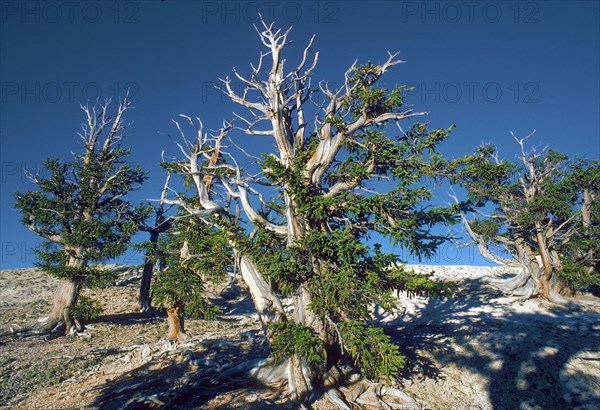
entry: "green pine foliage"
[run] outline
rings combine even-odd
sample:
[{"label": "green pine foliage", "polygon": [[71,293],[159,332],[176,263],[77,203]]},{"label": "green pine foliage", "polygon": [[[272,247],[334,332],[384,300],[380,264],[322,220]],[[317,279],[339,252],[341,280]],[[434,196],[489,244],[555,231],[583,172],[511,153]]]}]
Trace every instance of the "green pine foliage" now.
[{"label": "green pine foliage", "polygon": [[[481,147],[473,154],[461,160],[459,180],[467,190],[468,198],[467,211],[475,211],[485,206],[493,207],[492,213],[483,213],[469,221],[470,228],[490,246],[517,255],[516,242],[530,251],[533,256],[540,254],[537,233],[541,233],[550,252],[554,252],[559,255],[551,262],[562,283],[573,291],[593,285],[600,285],[600,275],[598,271],[598,257],[600,249],[600,203],[598,196],[600,189],[600,174],[598,161],[572,160],[566,156],[550,149],[541,153],[530,152],[525,157],[531,169],[519,162],[498,159],[496,149],[492,144]],[[584,224],[584,200],[587,196],[590,219],[587,228]],[[536,177],[531,174],[532,169]]]},{"label": "green pine foliage", "polygon": [[84,320],[87,321],[96,319],[103,311],[101,303],[97,300],[87,296],[82,295],[78,299],[77,304],[69,307],[69,309],[72,315],[80,320]]},{"label": "green pine foliage", "polygon": [[[600,287],[600,161],[593,161],[582,159],[575,159],[570,164],[567,182],[577,194],[575,202],[584,213],[588,207],[589,221],[585,222],[583,218],[575,222],[573,227],[578,234],[569,241],[561,245],[559,249],[561,256],[561,269],[558,273],[560,277],[572,291],[593,286]],[[585,205],[586,199],[590,202]]]},{"label": "green pine foliage", "polygon": [[386,384],[391,384],[400,371],[404,366],[405,358],[400,353],[399,347],[391,342],[389,336],[384,334],[382,329],[377,327],[369,326],[365,323],[360,321],[347,321],[340,324],[340,333],[345,342],[344,345],[348,350],[350,355],[354,360],[354,364],[361,369],[365,377],[374,380],[380,380]]},{"label": "green pine foliage", "polygon": [[[293,200],[295,215],[302,226],[302,236],[290,245],[285,238],[278,238],[255,222],[259,231],[244,245],[261,273],[271,282],[275,290],[284,296],[292,296],[301,288],[308,290],[311,296],[310,310],[325,323],[333,324],[341,340],[341,348],[348,360],[369,377],[390,383],[403,367],[404,359],[399,350],[381,330],[373,325],[370,308],[375,304],[390,310],[398,306],[392,292],[405,290],[412,294],[427,294],[433,296],[452,296],[452,286],[433,282],[430,277],[403,270],[397,256],[382,252],[379,245],[369,246],[366,241],[371,233],[380,233],[420,257],[431,256],[447,238],[431,234],[430,229],[434,224],[455,222],[454,208],[429,206],[428,201],[432,199],[431,186],[444,177],[448,164],[436,148],[448,135],[452,128],[429,130],[427,123],[416,123],[403,133],[387,129],[384,125],[367,126],[345,138],[337,158],[319,182],[312,181],[305,176],[307,163],[315,152],[319,141],[318,130],[297,149],[292,166],[287,166],[272,155],[265,155],[261,164],[264,175],[272,185],[287,193]],[[350,82],[357,85],[349,97],[342,101],[344,115],[325,118],[325,123],[344,133],[355,119],[365,114],[370,119],[389,112],[400,112],[405,109],[405,87],[396,87],[391,90],[374,85],[374,74],[379,69],[369,63],[356,68]],[[302,353],[318,363],[326,346],[306,326],[287,322],[275,325],[272,345],[275,357]],[[327,195],[329,190],[340,184],[356,187]],[[284,209],[283,199],[270,204],[273,209]],[[360,188],[373,188],[361,192]]]},{"label": "green pine foliage", "polygon": [[[45,272],[58,279],[68,280],[80,284],[85,288],[102,289],[113,285],[118,278],[118,273],[105,269],[100,266],[86,266],[82,268],[77,268],[68,266],[68,254],[65,253],[60,245],[52,242],[45,242],[39,248],[34,250],[38,260],[34,264]],[[103,260],[96,260],[100,262]]]},{"label": "green pine foliage", "polygon": [[[184,306],[186,316],[193,318],[216,319],[220,310],[205,299],[204,293],[206,281],[218,283],[224,279],[227,274],[233,270],[234,263],[232,250],[223,231],[215,229],[198,220],[189,219],[180,219],[173,225],[172,230],[162,237],[159,241],[156,257],[164,260],[166,266],[164,270],[158,273],[155,281],[151,286],[152,305],[158,309],[180,306]],[[182,256],[180,250],[187,243],[189,256]]]},{"label": "green pine foliage", "polygon": [[290,321],[272,323],[270,326],[274,332],[274,336],[271,341],[271,347],[273,351],[273,355],[277,360],[281,360],[287,357],[293,356],[305,358],[310,363],[316,365],[324,365],[326,354],[322,342],[310,327]]},{"label": "green pine foliage", "polygon": [[[38,189],[25,192],[17,192],[15,206],[20,211],[22,223],[47,241],[36,252],[38,259],[37,266],[55,277],[72,281],[82,286],[98,287],[107,286],[113,279],[110,274],[97,267],[90,267],[87,263],[101,263],[124,254],[132,236],[137,231],[138,225],[148,214],[148,210],[143,206],[135,207],[126,198],[128,193],[139,188],[147,176],[141,169],[126,162],[130,152],[121,145],[125,129],[122,116],[129,104],[124,101],[119,107],[119,113],[111,126],[112,117],[107,112],[109,104],[103,105],[99,111],[94,107],[86,110],[89,122],[83,126],[84,149],[82,154],[75,154],[72,161],[64,161],[57,158],[44,160],[44,173],[30,177]],[[73,267],[71,260],[78,260],[81,266]]]}]

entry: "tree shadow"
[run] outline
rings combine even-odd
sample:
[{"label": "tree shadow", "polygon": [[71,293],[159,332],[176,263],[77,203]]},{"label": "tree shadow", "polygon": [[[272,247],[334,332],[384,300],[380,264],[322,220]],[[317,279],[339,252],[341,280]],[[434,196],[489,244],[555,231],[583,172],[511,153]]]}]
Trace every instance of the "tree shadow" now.
[{"label": "tree shadow", "polygon": [[500,297],[502,293],[493,288],[484,280],[480,278],[462,280],[455,296],[451,298],[430,299],[426,297],[411,297],[404,293],[398,294],[401,308],[397,311],[387,314],[375,309],[374,316],[379,325],[383,325],[385,333],[391,336],[394,342],[400,346],[402,354],[406,357],[406,365],[402,370],[400,377],[404,379],[415,378],[421,380],[427,378],[435,380],[444,379],[444,374],[440,366],[432,358],[435,351],[442,355],[448,353],[448,347],[438,340],[442,332],[451,331],[457,326],[452,324],[444,325],[443,321],[452,320],[456,323],[464,322],[472,309],[489,311],[498,306],[493,303],[494,297]]},{"label": "tree shadow", "polygon": [[87,322],[88,324],[105,323],[107,324],[126,325],[145,324],[154,322],[160,319],[161,321],[167,314],[163,311],[151,310],[152,311],[140,312],[134,312],[100,315],[94,319]]},{"label": "tree shadow", "polygon": [[256,309],[249,293],[241,288],[237,283],[233,282],[220,294],[218,298],[212,299],[211,302],[220,308],[223,315],[233,315],[256,314]]},{"label": "tree shadow", "polygon": [[491,370],[490,389],[490,399],[496,408],[522,408],[525,404],[530,408],[580,408],[584,405],[600,409],[600,396],[572,372],[567,369],[567,363],[579,352],[600,349],[600,336],[597,332],[586,334],[572,324],[544,323],[536,323],[540,319],[539,315],[519,314],[510,318],[522,323],[520,332],[514,335],[506,334],[502,340],[494,346],[489,342],[487,348],[496,350],[504,360],[498,368]]},{"label": "tree shadow", "polygon": [[[551,409],[600,408],[599,377],[600,366],[596,365],[600,351],[600,315],[568,308],[554,307],[550,309],[532,311],[533,301],[526,305],[508,305],[506,300],[480,280],[468,280],[461,284],[462,292],[457,298],[425,302],[395,318],[383,318],[386,332],[399,344],[409,363],[412,359],[416,364],[405,371],[404,377],[418,377],[439,380],[444,378],[444,366],[451,365],[479,374],[486,380],[489,399],[494,409]],[[581,360],[589,360],[588,371],[582,372]],[[581,358],[591,354],[591,358]]]},{"label": "tree shadow", "polygon": [[[175,409],[206,408],[208,402],[219,397],[217,404],[211,404],[211,408],[264,408],[293,408],[287,401],[285,391],[262,385],[250,378],[245,368],[250,368],[269,354],[261,338],[247,332],[239,333],[239,338],[222,338],[199,341],[187,349],[172,350],[164,352],[162,357],[156,358],[106,383],[97,389],[99,394],[91,406],[102,409],[144,409],[148,408]],[[253,400],[250,404],[245,400],[249,397]]]},{"label": "tree shadow", "polygon": [[[206,409],[210,408],[229,409],[296,409],[298,404],[290,401],[286,390],[261,384],[249,376],[249,370],[271,353],[263,335],[256,328],[221,337],[201,337],[184,344],[175,344],[168,350],[144,364],[113,379],[96,388],[98,394],[92,406],[102,409],[145,409],[150,408],[173,409]],[[256,311],[250,297],[235,284],[223,292],[218,299],[211,300],[223,311],[219,321],[229,323],[242,321],[246,322]],[[164,316],[164,314],[135,313],[131,314],[99,317],[98,321],[112,320],[119,324],[141,323]]]},{"label": "tree shadow", "polygon": [[[409,308],[388,316],[376,309],[375,314],[385,330],[401,348],[408,361],[402,377],[432,379],[443,383],[446,366],[455,366],[479,375],[486,381],[487,395],[493,409],[554,409],[599,408],[598,379],[590,381],[590,372],[573,365],[573,361],[588,360],[594,365],[600,351],[600,328],[597,315],[558,307],[533,312],[530,305],[507,305],[507,299],[481,279],[461,280],[461,292],[455,299],[423,300],[413,301]],[[247,367],[270,354],[265,339],[255,330],[239,333],[235,336],[204,340],[183,346],[180,350],[167,351],[164,357],[151,361],[97,387],[98,395],[92,406],[100,408],[141,409],[158,407],[168,409],[208,408],[237,409],[297,408],[297,404],[289,400],[285,390],[261,385],[249,377]],[[251,301],[243,298],[225,298],[220,303],[227,320],[236,320],[236,315],[252,313]],[[151,319],[133,313],[126,319],[126,323]]]}]

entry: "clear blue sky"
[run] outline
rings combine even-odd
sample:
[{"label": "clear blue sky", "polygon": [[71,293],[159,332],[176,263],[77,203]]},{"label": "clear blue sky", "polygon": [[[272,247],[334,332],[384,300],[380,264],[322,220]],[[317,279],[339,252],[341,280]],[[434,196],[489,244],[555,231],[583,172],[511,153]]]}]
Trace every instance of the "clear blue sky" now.
[{"label": "clear blue sky", "polygon": [[[551,147],[569,154],[596,158],[600,151],[599,88],[599,1],[454,1],[387,1],[375,2],[327,1],[242,2],[158,1],[89,2],[1,1],[0,6],[1,85],[0,136],[1,150],[0,269],[31,266],[35,260],[31,248],[41,241],[21,225],[14,207],[14,191],[31,189],[22,169],[36,171],[45,157],[71,158],[69,152],[81,150],[77,135],[83,118],[79,105],[90,99],[121,95],[129,86],[136,107],[127,118],[133,122],[126,144],[133,150],[132,160],[151,173],[145,187],[131,196],[134,201],[158,196],[164,177],[158,166],[162,149],[175,155],[174,144],[164,135],[176,133],[171,120],[181,113],[201,117],[207,127],[218,128],[223,118],[230,118],[234,107],[213,88],[218,77],[231,76],[233,67],[245,73],[263,49],[251,23],[257,22],[257,12],[282,27],[293,26],[289,58],[293,62],[312,34],[317,34],[313,49],[320,52],[317,77],[339,84],[353,60],[380,62],[387,57],[387,51],[400,51],[405,64],[396,67],[387,78],[387,84],[408,83],[418,88],[410,100],[416,109],[428,111],[432,126],[446,126],[455,122],[457,129],[442,149],[451,158],[470,152],[484,141],[494,141],[506,157],[513,157],[515,148],[509,131],[521,136],[537,129],[532,144]],[[431,264],[486,263],[472,250],[455,251],[450,245],[442,249]],[[139,262],[137,255],[127,254],[125,262]],[[441,201],[448,200],[445,191],[437,192]]]}]

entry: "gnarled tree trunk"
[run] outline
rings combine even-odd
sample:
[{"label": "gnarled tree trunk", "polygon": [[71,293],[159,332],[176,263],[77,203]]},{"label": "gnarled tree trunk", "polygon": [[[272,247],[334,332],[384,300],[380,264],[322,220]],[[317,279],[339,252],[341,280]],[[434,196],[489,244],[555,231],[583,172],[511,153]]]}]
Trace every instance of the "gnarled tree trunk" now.
[{"label": "gnarled tree trunk", "polygon": [[309,307],[311,300],[311,296],[306,286],[302,286],[294,299],[294,321],[309,327],[316,333],[323,342],[326,353],[326,362],[324,366],[318,366],[310,365],[305,358],[298,357],[294,356],[289,359],[289,388],[293,398],[295,398],[302,402],[311,400],[314,395],[316,384],[324,377],[328,370],[337,364],[341,356],[341,349],[339,345],[339,341],[330,325],[312,312]]},{"label": "gnarled tree trunk", "polygon": [[536,223],[536,238],[540,253],[541,261],[540,267],[543,271],[540,276],[540,290],[539,294],[543,299],[550,300],[550,281],[553,272],[551,260],[547,245],[546,240],[542,232],[542,229],[539,223]]},{"label": "gnarled tree trunk", "polygon": [[[70,308],[76,304],[81,290],[81,284],[68,279],[61,279],[55,292],[53,300],[53,305],[51,313],[45,320],[41,321],[33,333],[45,334],[48,333],[59,333],[64,325],[64,331],[66,335],[72,334],[76,330],[82,332],[83,328],[79,321],[72,315]],[[71,256],[67,265],[71,268],[84,268],[86,264],[85,258]],[[76,253],[81,254],[81,252]]]},{"label": "gnarled tree trunk", "polygon": [[[588,238],[592,238],[592,204],[596,199],[596,194],[588,189],[584,189],[583,194],[583,203],[581,209],[582,217],[582,221],[585,233]],[[588,266],[588,271],[590,274],[595,271],[600,271],[600,261],[595,254],[594,250],[591,246],[587,254],[587,259],[591,262],[589,268]],[[595,263],[592,261],[596,260]]]},{"label": "gnarled tree trunk", "polygon": [[236,256],[239,256],[239,265],[242,277],[244,281],[249,288],[251,297],[258,314],[262,329],[267,338],[271,337],[271,332],[269,328],[270,324],[286,320],[285,313],[280,299],[272,290],[269,284],[251,261],[248,255],[241,255],[235,250]]},{"label": "gnarled tree trunk", "polygon": [[80,293],[81,287],[74,282],[63,278],[59,283],[55,292],[53,302],[53,307],[50,315],[43,325],[44,330],[48,332],[53,332],[56,327],[64,325],[66,335],[71,334],[73,326],[79,331],[83,330],[81,325],[78,320],[75,319],[71,313],[70,308],[76,304]]},{"label": "gnarled tree trunk", "polygon": [[[310,300],[310,295],[305,287],[301,287],[294,299],[294,321],[310,327],[316,332],[324,343],[327,355],[327,364],[318,368],[309,364],[305,358],[293,356],[288,359],[287,374],[288,387],[292,398],[304,402],[309,401],[314,398],[316,384],[324,376],[328,369],[337,364],[341,356],[341,352],[337,337],[329,325],[312,313],[308,307]],[[287,320],[280,298],[274,293],[269,284],[255,266],[247,255],[241,255],[236,251],[239,258],[240,271],[243,279],[249,288],[252,299],[259,316],[264,333],[269,338],[272,333],[269,328],[269,324]],[[270,380],[275,383],[278,380]]]}]

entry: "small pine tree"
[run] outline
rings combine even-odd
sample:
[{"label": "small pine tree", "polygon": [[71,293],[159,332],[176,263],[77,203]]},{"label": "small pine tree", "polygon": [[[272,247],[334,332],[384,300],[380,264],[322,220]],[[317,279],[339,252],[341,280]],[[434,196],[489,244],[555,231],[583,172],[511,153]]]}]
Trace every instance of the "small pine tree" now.
[{"label": "small pine tree", "polygon": [[216,319],[219,309],[206,300],[204,293],[206,281],[219,282],[233,269],[233,256],[232,251],[223,232],[212,228],[200,221],[186,220],[179,219],[174,225],[172,230],[159,241],[159,250],[157,256],[164,259],[166,267],[157,276],[151,287],[152,305],[157,308],[167,310],[169,329],[168,340],[180,340],[186,337],[185,333],[184,318],[188,317],[210,319]]},{"label": "small pine tree", "polygon": [[[154,223],[150,225],[144,223],[139,229],[149,233],[149,240],[134,246],[145,254],[143,269],[138,299],[140,311],[144,312],[149,310],[151,306],[150,294],[150,290],[155,266],[162,270],[164,263],[155,255],[158,251],[158,242],[161,234],[169,230],[171,226],[171,218],[166,215],[170,207],[165,207],[162,202],[157,206],[150,206],[154,215]],[[165,195],[165,190],[163,190],[163,198]]]},{"label": "small pine tree", "polygon": [[74,155],[74,162],[63,162],[57,159],[47,159],[44,163],[48,176],[31,176],[32,181],[39,187],[36,191],[16,192],[16,208],[21,212],[23,224],[47,241],[36,252],[39,259],[37,266],[60,280],[54,299],[52,311],[49,318],[31,331],[42,333],[58,330],[62,325],[66,325],[66,331],[70,332],[72,326],[81,327],[72,317],[82,287],[100,287],[111,283],[114,279],[110,272],[100,268],[90,266],[89,262],[101,262],[117,257],[125,252],[132,236],[137,230],[138,224],[146,217],[147,211],[144,207],[134,207],[123,196],[141,186],[146,174],[138,167],[134,167],[124,162],[130,151],[122,147],[122,140],[125,136],[124,112],[131,106],[124,100],[113,117],[108,112],[110,100],[100,107],[82,107],[86,115],[86,122],[82,126],[83,153]]}]

